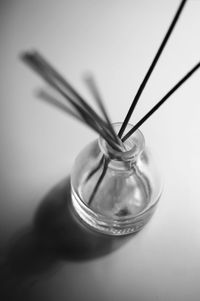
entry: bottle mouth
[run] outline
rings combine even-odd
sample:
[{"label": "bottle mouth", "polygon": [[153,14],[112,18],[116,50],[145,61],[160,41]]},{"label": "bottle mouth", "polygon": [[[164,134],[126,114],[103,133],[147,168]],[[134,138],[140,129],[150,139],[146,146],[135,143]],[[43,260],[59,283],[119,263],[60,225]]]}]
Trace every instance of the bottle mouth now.
[{"label": "bottle mouth", "polygon": [[[114,149],[100,136],[99,141],[99,145],[101,150],[104,154],[105,155],[111,159],[113,159],[121,161],[128,161],[136,159],[143,151],[145,146],[145,140],[142,132],[138,129],[123,143],[124,147],[121,152]],[[115,129],[115,131],[117,135],[121,127],[122,123],[118,122],[119,123],[114,123],[112,124],[114,131]],[[132,124],[128,124],[125,131],[124,136],[133,126]]]}]

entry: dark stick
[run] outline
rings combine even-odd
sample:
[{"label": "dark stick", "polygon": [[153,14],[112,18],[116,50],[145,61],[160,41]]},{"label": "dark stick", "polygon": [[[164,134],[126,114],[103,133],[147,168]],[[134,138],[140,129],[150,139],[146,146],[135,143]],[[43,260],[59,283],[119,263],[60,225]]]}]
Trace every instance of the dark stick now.
[{"label": "dark stick", "polygon": [[[114,130],[109,117],[105,108],[104,103],[101,96],[98,88],[93,76],[92,75],[88,75],[86,76],[85,77],[85,81],[92,94],[98,105],[108,125],[109,129],[112,134],[115,141],[121,145],[122,144],[120,139],[118,137]],[[91,171],[88,175],[85,181],[87,182],[101,167],[103,165],[104,159],[104,155],[103,155],[100,160],[97,166],[93,169]],[[122,146],[123,148],[123,145]]]},{"label": "dark stick", "polygon": [[[54,106],[60,110],[67,113],[78,120],[79,121],[90,126],[93,129],[99,134],[101,135],[101,133],[100,132],[95,130],[94,126],[91,122],[90,124],[87,118],[87,124],[85,120],[86,118],[83,119],[77,114],[70,109],[64,104],[60,102],[55,98],[47,93],[47,92],[42,90],[42,91],[39,92],[38,95],[41,99]],[[106,139],[105,137],[104,139]]]},{"label": "dark stick", "polygon": [[85,76],[85,80],[97,103],[108,125],[109,129],[113,136],[114,140],[118,143],[119,143],[119,139],[116,134],[114,130],[107,112],[104,105],[103,101],[96,83],[94,80],[94,79],[91,75],[86,77]]},{"label": "dark stick", "polygon": [[182,84],[200,67],[200,62],[194,66],[177,84],[159,101],[142,119],[125,135],[122,139],[123,142],[127,140],[144,122],[162,105]]},{"label": "dark stick", "polygon": [[96,193],[106,173],[109,162],[109,159],[105,158],[104,160],[105,160],[103,165],[103,169],[101,174],[99,178],[97,183],[96,184],[88,202],[88,205],[90,205],[92,201],[93,200]]},{"label": "dark stick", "polygon": [[64,112],[65,112],[78,120],[83,122],[83,121],[78,114],[77,115],[74,111],[69,108],[64,104],[54,97],[44,90],[40,90],[37,94],[38,97],[47,103],[55,107]]},{"label": "dark stick", "polygon": [[120,147],[111,139],[107,136],[108,132],[105,132],[105,128],[101,125],[95,120],[94,116],[91,116],[86,109],[82,107],[78,104],[65,92],[64,93],[61,87],[56,83],[54,79],[52,79],[52,75],[45,66],[41,65],[40,63],[34,55],[30,54],[24,54],[22,58],[25,62],[29,64],[35,71],[41,75],[43,79],[61,94],[64,98],[70,102],[70,103],[78,112],[81,115],[85,122],[87,124],[93,129],[97,131],[114,149],[119,150],[120,150]]},{"label": "dark stick", "polygon": [[[161,54],[179,18],[182,11],[187,0],[183,0],[180,5],[164,38],[151,64],[138,90],[135,96],[123,123],[118,134],[118,137],[121,138],[131,117],[137,103],[152,73]],[[189,77],[193,74],[192,73],[200,66],[197,66],[192,70],[191,74],[187,74],[185,78],[176,85],[174,90],[172,89],[157,105],[138,122],[121,140],[123,142],[131,136],[138,127],[150,117],[175,90]],[[97,182],[97,188],[94,189],[97,190],[101,182],[103,178],[101,174],[101,176],[98,182],[100,182],[99,185]],[[102,163],[100,161],[100,163],[96,169],[100,168]],[[95,191],[91,197],[92,200],[96,192]],[[106,171],[104,167],[102,175],[104,171],[104,175]]]},{"label": "dark stick", "polygon": [[118,134],[119,137],[121,138],[131,117],[132,114],[139,99],[154,68],[166,44],[175,26],[182,11],[187,0],[183,0],[180,5],[176,13],[168,30],[157,52],[155,57],[152,62],[149,69],[144,78],[131,105],[123,123]]},{"label": "dark stick", "polygon": [[87,182],[100,168],[103,163],[104,159],[104,156],[102,156],[97,166],[92,170],[91,171],[88,175],[85,181]]},{"label": "dark stick", "polygon": [[[86,122],[93,120],[93,127],[96,126],[102,133],[102,130],[106,132],[106,134],[110,136],[110,143],[113,147],[113,144],[112,139],[113,141],[112,135],[109,131],[106,124],[102,121],[97,118],[100,118],[89,106],[83,99],[77,99],[76,95],[80,95],[76,92],[75,92],[68,82],[65,82],[65,79],[46,62],[43,57],[42,57],[36,52],[32,53],[26,53],[22,55],[22,59],[26,62],[33,68],[52,86],[60,93],[64,96],[64,98],[68,100],[72,106],[77,107],[75,108],[82,112],[78,112],[82,115],[83,115],[83,111],[85,111],[84,117],[86,114],[89,118],[84,118]],[[69,86],[71,90],[69,92],[73,91],[72,95],[76,97],[76,100],[80,101],[82,105],[82,106],[73,100],[71,99],[73,98],[68,95],[68,86]],[[105,140],[108,142],[108,139]],[[119,147],[116,148],[119,150]],[[64,87],[64,91],[63,93],[63,89]]]},{"label": "dark stick", "polygon": [[44,68],[49,71],[49,72],[65,89],[66,90],[79,102],[80,102],[82,106],[86,109],[91,116],[95,117],[95,118],[99,125],[101,125],[106,131],[106,124],[100,117],[89,105],[83,98],[73,87],[67,80],[52,67],[43,56],[41,56],[38,52],[34,51],[35,52],[25,54],[25,55],[34,58],[41,66],[42,64]]}]

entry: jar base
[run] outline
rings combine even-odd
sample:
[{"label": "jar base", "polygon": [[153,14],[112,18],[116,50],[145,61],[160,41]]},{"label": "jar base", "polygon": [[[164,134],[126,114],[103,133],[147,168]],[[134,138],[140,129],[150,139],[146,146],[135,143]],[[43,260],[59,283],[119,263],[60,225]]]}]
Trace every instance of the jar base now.
[{"label": "jar base", "polygon": [[131,234],[140,231],[149,220],[153,214],[155,207],[153,207],[149,210],[145,211],[141,214],[135,217],[130,218],[121,220],[119,219],[110,219],[107,217],[99,214],[90,209],[88,206],[86,206],[76,193],[71,184],[72,203],[75,211],[82,220],[88,225],[92,228],[97,231],[108,235],[117,236],[121,236]]}]

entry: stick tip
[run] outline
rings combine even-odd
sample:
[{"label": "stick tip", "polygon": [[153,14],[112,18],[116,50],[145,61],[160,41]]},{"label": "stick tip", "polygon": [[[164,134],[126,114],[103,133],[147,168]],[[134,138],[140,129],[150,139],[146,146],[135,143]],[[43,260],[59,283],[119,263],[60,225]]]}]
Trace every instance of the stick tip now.
[{"label": "stick tip", "polygon": [[27,62],[29,61],[34,57],[38,55],[38,52],[36,50],[32,49],[33,50],[23,51],[19,54],[19,57],[22,61]]}]

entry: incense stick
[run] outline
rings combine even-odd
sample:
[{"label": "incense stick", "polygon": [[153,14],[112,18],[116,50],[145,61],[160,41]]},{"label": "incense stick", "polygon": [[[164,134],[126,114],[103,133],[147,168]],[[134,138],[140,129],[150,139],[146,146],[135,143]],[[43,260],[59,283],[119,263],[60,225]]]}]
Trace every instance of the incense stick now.
[{"label": "incense stick", "polygon": [[153,113],[157,111],[160,106],[178,89],[196,70],[200,67],[200,62],[199,62],[174,86],[157,104],[136,124],[122,139],[123,143],[124,142],[140,127]]},{"label": "incense stick", "polygon": [[176,24],[183,10],[185,4],[187,0],[183,0],[180,5],[165,36],[153,60],[141,84],[132,103],[126,116],[118,134],[119,137],[121,138],[124,132],[131,117],[137,103],[146,85],[149,78],[150,78],[151,74],[154,69],[159,58]]}]

